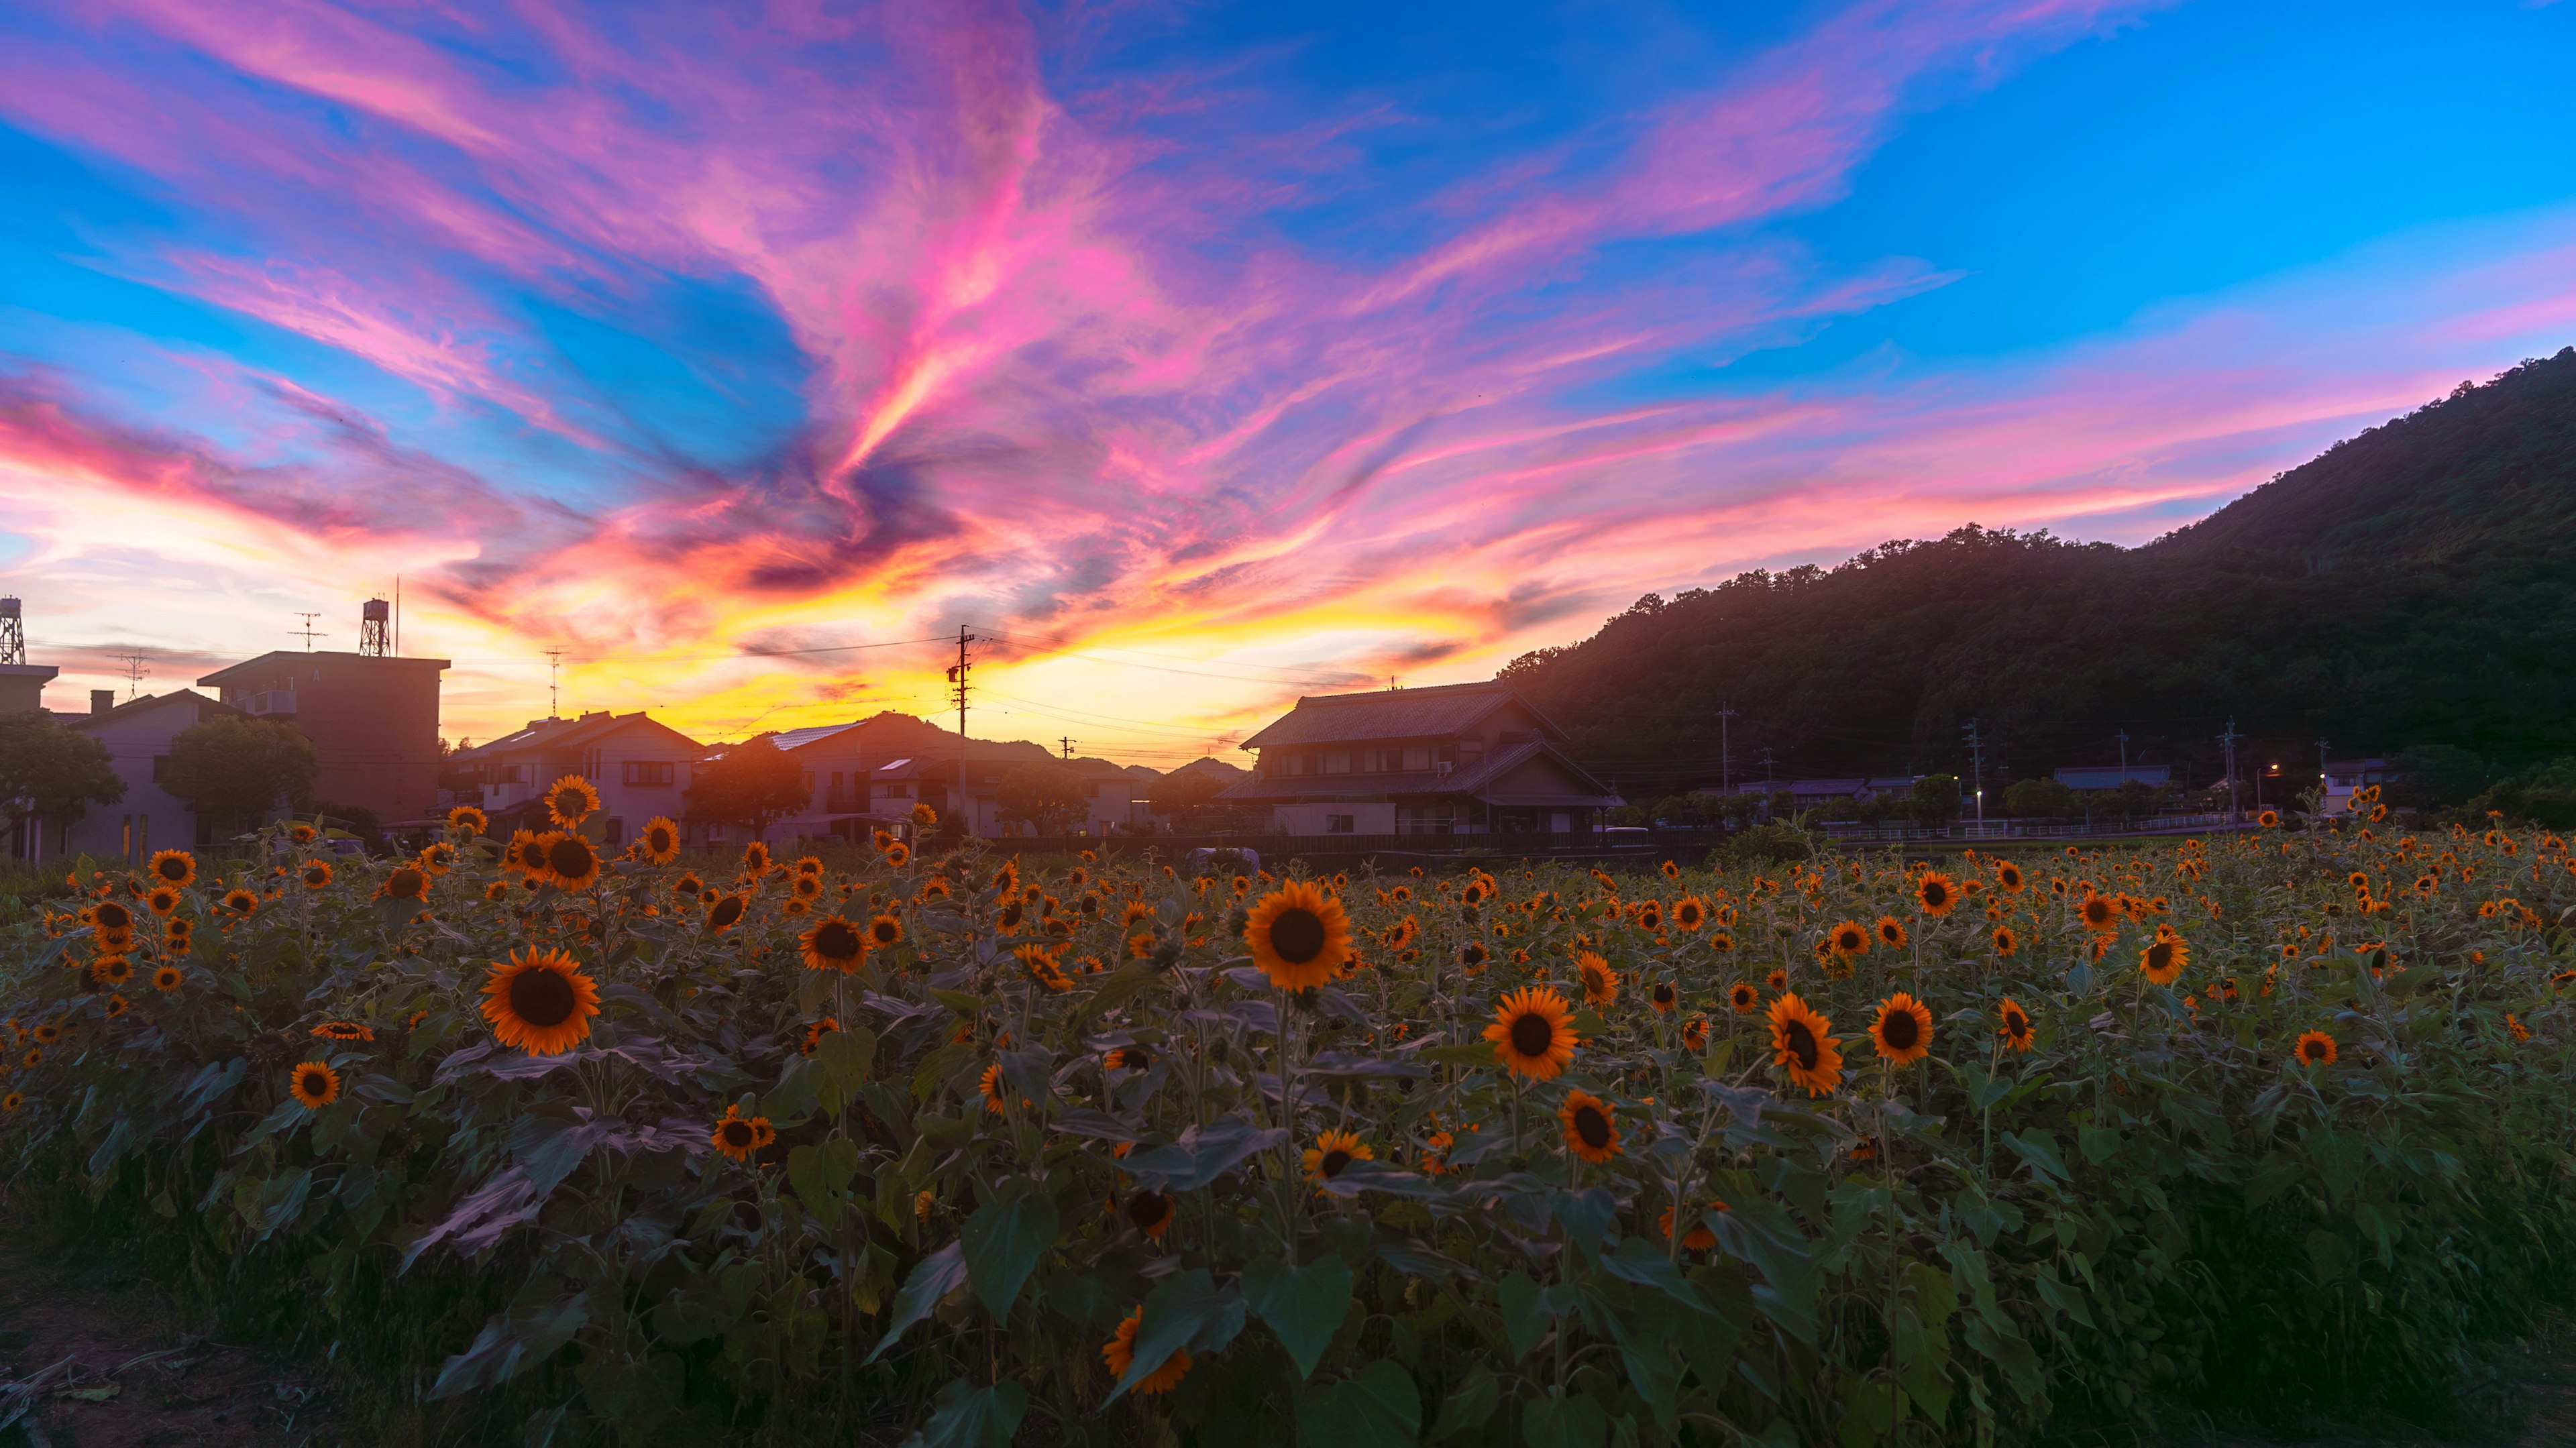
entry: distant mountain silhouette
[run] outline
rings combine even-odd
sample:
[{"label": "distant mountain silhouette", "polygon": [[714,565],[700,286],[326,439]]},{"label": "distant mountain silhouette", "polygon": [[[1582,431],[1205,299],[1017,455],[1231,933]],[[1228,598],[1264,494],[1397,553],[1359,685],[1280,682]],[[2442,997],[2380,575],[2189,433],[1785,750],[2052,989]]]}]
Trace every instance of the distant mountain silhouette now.
[{"label": "distant mountain silhouette", "polygon": [[1978,721],[1989,789],[2063,765],[2114,762],[2124,729],[2131,761],[2170,763],[2195,784],[2219,775],[2221,725],[2235,716],[2242,760],[2279,761],[2294,789],[2314,780],[2321,737],[2337,758],[2439,744],[2470,751],[2506,770],[2576,751],[2576,348],[2565,349],[2359,434],[2198,522],[2135,550],[1968,526],[1936,541],[1893,541],[1834,567],[1752,572],[1669,600],[1649,594],[1582,643],[1526,654],[1500,672],[1572,733],[1575,750],[1638,801],[1718,782],[1719,708],[1733,707],[1734,779],[1761,778],[1766,747],[1777,777],[1970,770],[1962,726]]}]

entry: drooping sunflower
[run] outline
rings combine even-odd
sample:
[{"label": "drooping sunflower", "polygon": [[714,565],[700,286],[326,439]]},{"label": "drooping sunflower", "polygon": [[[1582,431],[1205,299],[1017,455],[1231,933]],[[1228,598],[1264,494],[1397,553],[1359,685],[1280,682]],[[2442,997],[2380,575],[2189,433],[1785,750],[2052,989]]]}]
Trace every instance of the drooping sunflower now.
[{"label": "drooping sunflower", "polygon": [[590,1018],[600,1013],[597,986],[567,951],[536,947],[523,954],[514,950],[507,961],[494,962],[483,992],[482,1014],[490,1021],[500,1042],[533,1055],[555,1055],[568,1051],[590,1035]]},{"label": "drooping sunflower", "polygon": [[1649,990],[1650,1005],[1658,1014],[1668,1014],[1677,1007],[1678,993],[1673,983],[1667,980],[1657,980]]},{"label": "drooping sunflower", "polygon": [[1149,1048],[1133,1043],[1113,1048],[1106,1054],[1105,1064],[1108,1068],[1133,1071],[1146,1069],[1152,1064],[1152,1054]]},{"label": "drooping sunflower", "polygon": [[1901,949],[1908,943],[1910,936],[1904,924],[1894,915],[1882,915],[1876,923],[1875,929],[1878,940],[1891,949]]},{"label": "drooping sunflower", "polygon": [[669,818],[657,816],[645,823],[635,841],[641,846],[646,860],[654,864],[668,864],[677,857],[681,845],[682,833],[678,825]]},{"label": "drooping sunflower", "polygon": [[176,965],[164,964],[157,968],[152,977],[152,983],[155,988],[166,993],[177,990],[184,980],[183,972]]},{"label": "drooping sunflower", "polygon": [[164,885],[152,888],[145,896],[146,907],[156,916],[165,918],[172,915],[180,902],[181,896],[176,888]]},{"label": "drooping sunflower", "polygon": [[2018,948],[2018,938],[2009,926],[1999,924],[1994,928],[1991,938],[1993,947],[1998,956],[2008,958],[2016,953]]},{"label": "drooping sunflower", "polygon": [[2120,913],[2116,902],[2111,898],[2097,894],[2088,893],[2079,904],[2078,913],[2086,928],[2098,934],[2111,934],[2117,932]]},{"label": "drooping sunflower", "polygon": [[1007,1101],[1004,1091],[1000,1065],[996,1063],[986,1067],[979,1079],[979,1091],[988,1111],[998,1114],[1006,1111]]},{"label": "drooping sunflower", "polygon": [[1829,1094],[1838,1088],[1843,1062],[1838,1040],[1830,1035],[1831,1020],[1808,1006],[1795,992],[1787,992],[1775,999],[1767,1014],[1772,1032],[1776,1063],[1785,1068],[1792,1082],[1808,1090],[1813,1097]]},{"label": "drooping sunflower", "polygon": [[1686,1049],[1693,1052],[1704,1051],[1707,1043],[1708,1023],[1705,1017],[1696,1017],[1685,1025],[1682,1038]]},{"label": "drooping sunflower", "polygon": [[2189,960],[2189,946],[2180,936],[2160,936],[2140,953],[2140,969],[2149,981],[2160,986],[2169,986],[2179,977]]},{"label": "drooping sunflower", "polygon": [[453,808],[448,812],[447,821],[449,828],[471,837],[483,834],[489,827],[489,819],[483,811],[472,805],[461,805]]},{"label": "drooping sunflower", "polygon": [[1341,904],[1312,881],[1292,880],[1262,897],[1249,913],[1244,935],[1255,962],[1274,987],[1292,992],[1336,979],[1351,955],[1351,927]]},{"label": "drooping sunflower", "polygon": [[549,817],[563,830],[573,830],[601,807],[600,796],[588,780],[576,774],[559,777],[545,792],[544,801]]},{"label": "drooping sunflower", "polygon": [[1933,1019],[1928,1007],[1905,991],[1898,991],[1880,1003],[1879,1010],[1870,1028],[1871,1037],[1878,1054],[1892,1065],[1906,1065],[1928,1056],[1934,1030]]},{"label": "drooping sunflower", "polygon": [[836,915],[825,917],[799,936],[800,954],[807,968],[815,970],[837,970],[847,974],[856,972],[864,960],[868,947],[866,936],[858,926]]},{"label": "drooping sunflower", "polygon": [[717,1150],[739,1162],[748,1162],[754,1154],[776,1140],[776,1133],[768,1118],[761,1116],[743,1117],[739,1101],[728,1105],[724,1116],[717,1121],[711,1133],[711,1142]]},{"label": "drooping sunflower", "polygon": [[224,910],[237,917],[248,917],[256,912],[260,900],[256,893],[247,889],[237,888],[226,893],[221,902]]},{"label": "drooping sunflower", "polygon": [[1945,916],[1955,908],[1962,896],[1958,885],[1949,877],[1938,872],[1925,873],[1916,883],[1915,894],[1918,905],[1926,915],[1936,918]]},{"label": "drooping sunflower", "polygon": [[722,933],[741,921],[748,908],[748,898],[739,892],[720,895],[708,906],[705,925],[712,933]]},{"label": "drooping sunflower", "polygon": [[[1680,1244],[1686,1251],[1705,1251],[1717,1246],[1717,1235],[1706,1226],[1703,1220],[1694,1217]],[[1662,1235],[1669,1241],[1674,1233],[1674,1209],[1669,1205],[1663,1210],[1658,1224]],[[1726,1211],[1724,1202],[1715,1202],[1711,1204],[1711,1210]]]},{"label": "drooping sunflower", "polygon": [[324,1021],[312,1028],[310,1033],[313,1037],[348,1042],[372,1042],[375,1036],[371,1027],[362,1022],[342,1020]]},{"label": "drooping sunflower", "polygon": [[772,863],[770,851],[764,842],[754,841],[746,845],[741,858],[741,868],[746,877],[764,873]]},{"label": "drooping sunflower", "polygon": [[166,849],[157,852],[150,858],[146,872],[155,882],[175,888],[185,888],[193,883],[196,877],[196,862],[189,852],[176,849]]},{"label": "drooping sunflower", "polygon": [[131,1003],[120,994],[111,994],[108,1000],[105,1013],[110,1018],[116,1018],[126,1013],[131,1007]]},{"label": "drooping sunflower", "polygon": [[1497,1008],[1495,1021],[1484,1028],[1483,1036],[1494,1044],[1498,1061],[1507,1071],[1539,1080],[1553,1079],[1571,1062],[1581,1042],[1569,1023],[1571,1014],[1567,1001],[1553,989],[1531,987],[1505,995]]},{"label": "drooping sunflower", "polygon": [[825,1035],[837,1032],[840,1028],[836,1017],[826,1016],[808,1024],[800,1051],[802,1055],[811,1056],[817,1048]]},{"label": "drooping sunflower", "polygon": [[373,898],[394,900],[399,902],[416,903],[425,898],[430,878],[426,871],[412,865],[404,865],[392,870],[375,890]]},{"label": "drooping sunflower", "polygon": [[1558,1114],[1568,1149],[1581,1160],[1597,1164],[1621,1153],[1621,1141],[1609,1103],[1580,1090],[1571,1091]]},{"label": "drooping sunflower", "polygon": [[601,863],[599,855],[588,839],[576,833],[565,831],[544,836],[547,868],[546,881],[566,890],[576,890],[588,887],[599,878]]},{"label": "drooping sunflower", "polygon": [[1373,1150],[1354,1133],[1329,1129],[1320,1135],[1315,1145],[1307,1148],[1303,1154],[1304,1169],[1309,1180],[1321,1183],[1335,1178],[1355,1160],[1374,1160]]},{"label": "drooping sunflower", "polygon": [[2296,1041],[2295,1054],[2303,1064],[2314,1066],[2332,1065],[2338,1058],[2339,1049],[2335,1040],[2330,1034],[2317,1030],[2311,1030],[2302,1034]]},{"label": "drooping sunflower", "polygon": [[2005,1046],[2013,1051],[2027,1053],[2035,1045],[2035,1031],[2029,1015],[2018,1002],[2008,997],[1998,1005],[1998,1032]]},{"label": "drooping sunflower", "polygon": [[1870,949],[1870,931],[1857,921],[1845,920],[1833,926],[1826,936],[1826,948],[1835,956],[1848,959],[1863,955]]},{"label": "drooping sunflower", "polygon": [[[1134,1344],[1141,1327],[1141,1304],[1118,1324],[1112,1338],[1103,1346],[1102,1357],[1113,1379],[1124,1379],[1133,1365]],[[1191,1367],[1191,1357],[1185,1348],[1175,1348],[1171,1355],[1137,1380],[1130,1391],[1140,1396],[1158,1395],[1169,1391],[1180,1383]]]},{"label": "drooping sunflower", "polygon": [[337,1099],[341,1084],[338,1074],[326,1063],[319,1061],[307,1061],[296,1066],[290,1075],[289,1090],[293,1099],[308,1111],[318,1110]]},{"label": "drooping sunflower", "polygon": [[1176,1204],[1171,1196],[1157,1190],[1143,1189],[1129,1198],[1125,1210],[1126,1219],[1148,1240],[1160,1241],[1174,1220]]}]

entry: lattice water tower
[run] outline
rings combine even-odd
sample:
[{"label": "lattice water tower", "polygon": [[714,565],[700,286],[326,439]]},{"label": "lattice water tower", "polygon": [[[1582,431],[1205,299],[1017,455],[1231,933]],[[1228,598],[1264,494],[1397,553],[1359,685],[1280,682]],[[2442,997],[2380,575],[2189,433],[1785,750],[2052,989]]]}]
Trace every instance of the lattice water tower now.
[{"label": "lattice water tower", "polygon": [[362,622],[358,652],[364,656],[385,657],[391,654],[389,627],[390,615],[390,603],[382,597],[365,601],[362,611]]},{"label": "lattice water tower", "polygon": [[0,665],[24,665],[26,661],[21,599],[12,597],[0,597]]}]

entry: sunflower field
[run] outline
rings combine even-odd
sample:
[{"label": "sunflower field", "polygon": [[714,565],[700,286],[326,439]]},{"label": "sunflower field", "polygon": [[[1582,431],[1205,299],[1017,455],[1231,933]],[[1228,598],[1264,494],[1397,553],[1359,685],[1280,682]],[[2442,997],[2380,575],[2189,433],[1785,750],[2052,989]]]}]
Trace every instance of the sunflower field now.
[{"label": "sunflower field", "polygon": [[471,809],[416,858],[353,859],[292,822],[228,864],[165,851],[140,872],[90,872],[0,935],[1,1163],[16,1218],[135,1239],[385,1389],[412,1441],[1028,1444],[1994,1444],[2134,1417],[2160,1402],[2438,1406],[2477,1370],[2476,1348],[2570,1285],[2576,882],[2564,841],[2539,833],[2370,827],[1924,862],[1888,855],[1621,875],[1563,865],[1208,877],[1126,853],[1028,869],[978,843],[933,855],[888,838],[825,858],[682,856],[667,820],[611,853],[581,780],[550,790],[551,829],[496,839]]}]

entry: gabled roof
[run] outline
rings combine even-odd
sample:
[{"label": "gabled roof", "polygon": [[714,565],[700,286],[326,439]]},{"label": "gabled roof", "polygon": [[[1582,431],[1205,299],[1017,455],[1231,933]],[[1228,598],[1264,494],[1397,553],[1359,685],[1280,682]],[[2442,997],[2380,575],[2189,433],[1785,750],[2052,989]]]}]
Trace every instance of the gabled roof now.
[{"label": "gabled roof", "polygon": [[220,686],[240,675],[272,665],[277,660],[330,661],[366,665],[399,665],[432,666],[442,671],[452,666],[450,660],[401,656],[381,656],[342,651],[298,651],[280,650],[267,653],[200,677],[196,682],[201,686]]},{"label": "gabled roof", "polygon": [[242,711],[210,697],[183,689],[166,694],[141,696],[102,713],[56,715],[69,727],[77,729],[111,721],[130,719],[175,705],[193,704],[201,718],[208,714],[240,715]]},{"label": "gabled roof", "polygon": [[1499,681],[1453,685],[1395,689],[1352,694],[1301,697],[1294,708],[1238,746],[1247,750],[1269,747],[1444,736],[1463,732],[1500,708],[1516,703],[1527,712],[1547,738],[1562,741],[1565,733],[1521,699],[1512,686]]},{"label": "gabled roof", "polygon": [[[1238,803],[1334,800],[1381,800],[1401,796],[1459,796],[1486,798],[1492,785],[1527,762],[1543,759],[1563,772],[1587,794],[1583,800],[1550,796],[1550,804],[1617,804],[1620,796],[1545,740],[1533,740],[1490,751],[1485,759],[1458,769],[1345,776],[1244,777],[1218,793],[1217,800]],[[1509,806],[1537,802],[1514,794],[1492,797],[1492,802]]]},{"label": "gabled roof", "polygon": [[533,720],[521,729],[448,756],[447,765],[499,758],[508,754],[554,751],[582,746],[628,727],[642,725],[665,732],[693,751],[701,747],[698,742],[641,712],[623,715],[602,711],[571,720],[557,719]]}]

